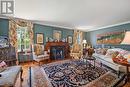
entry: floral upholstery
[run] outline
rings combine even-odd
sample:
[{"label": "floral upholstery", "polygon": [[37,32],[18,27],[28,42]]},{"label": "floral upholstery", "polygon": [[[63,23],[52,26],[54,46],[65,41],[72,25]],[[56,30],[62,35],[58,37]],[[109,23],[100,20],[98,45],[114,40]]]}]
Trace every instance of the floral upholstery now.
[{"label": "floral upholstery", "polygon": [[33,60],[39,63],[39,66],[41,61],[42,61],[50,58],[46,51],[44,51],[44,46],[43,45],[35,44],[36,45],[32,45],[32,49],[33,53],[32,51],[33,55]]},{"label": "floral upholstery", "polygon": [[36,55],[40,55],[43,54],[44,50],[43,46],[38,44],[37,44],[35,45],[34,46],[34,51]]},{"label": "floral upholstery", "polygon": [[5,62],[3,60],[0,64],[0,73],[4,71],[5,69],[6,71],[7,66]]}]

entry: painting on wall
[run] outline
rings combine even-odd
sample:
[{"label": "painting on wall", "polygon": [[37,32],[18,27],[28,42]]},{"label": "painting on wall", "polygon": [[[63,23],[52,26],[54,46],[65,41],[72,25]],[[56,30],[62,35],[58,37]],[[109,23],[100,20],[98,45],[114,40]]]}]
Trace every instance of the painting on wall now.
[{"label": "painting on wall", "polygon": [[124,37],[125,33],[124,31],[120,32],[110,32],[102,34],[98,34],[97,37],[97,44],[120,44]]},{"label": "painting on wall", "polygon": [[44,38],[42,33],[37,33],[39,34],[36,34],[37,43],[39,44],[43,44],[43,39],[44,41],[43,37]]},{"label": "painting on wall", "polygon": [[73,36],[68,36],[67,38],[67,42],[71,44],[73,40],[72,37]]},{"label": "painting on wall", "polygon": [[59,30],[53,30],[53,39],[56,40],[60,41],[61,39],[61,31]]}]

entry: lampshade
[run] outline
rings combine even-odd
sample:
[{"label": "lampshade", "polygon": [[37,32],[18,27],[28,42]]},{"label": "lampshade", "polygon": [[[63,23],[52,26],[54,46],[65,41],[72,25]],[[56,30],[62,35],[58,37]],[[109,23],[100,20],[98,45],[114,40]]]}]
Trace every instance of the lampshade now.
[{"label": "lampshade", "polygon": [[85,44],[88,42],[85,40],[84,39],[82,43]]},{"label": "lampshade", "polygon": [[120,43],[123,44],[130,44],[130,31],[127,31],[125,34],[125,36],[122,42]]}]

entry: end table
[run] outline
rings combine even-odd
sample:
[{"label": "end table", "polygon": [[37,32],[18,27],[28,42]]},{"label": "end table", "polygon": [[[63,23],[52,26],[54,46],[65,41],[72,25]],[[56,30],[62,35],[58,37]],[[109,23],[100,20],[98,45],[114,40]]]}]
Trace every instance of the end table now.
[{"label": "end table", "polygon": [[112,58],[113,62],[114,62],[123,66],[126,66],[126,82],[125,83],[129,81],[129,70],[130,64],[127,60],[127,59],[114,58]]}]

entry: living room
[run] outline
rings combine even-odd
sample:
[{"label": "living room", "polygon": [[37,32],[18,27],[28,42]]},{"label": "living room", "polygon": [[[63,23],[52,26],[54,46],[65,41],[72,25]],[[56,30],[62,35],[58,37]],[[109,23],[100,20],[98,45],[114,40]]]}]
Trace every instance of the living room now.
[{"label": "living room", "polygon": [[31,0],[25,1],[27,0],[18,1],[20,0],[0,0],[1,7],[0,18],[0,87],[20,87],[18,86],[25,87],[83,87],[130,87],[130,77],[129,73],[130,69],[130,31],[130,7],[129,9],[130,1],[128,0],[111,0],[107,1],[101,0],[93,1],[95,0],[68,0],[70,1],[62,0],[41,0],[37,1]]}]

